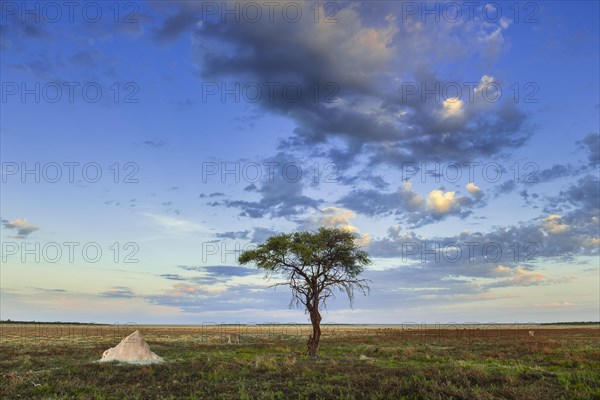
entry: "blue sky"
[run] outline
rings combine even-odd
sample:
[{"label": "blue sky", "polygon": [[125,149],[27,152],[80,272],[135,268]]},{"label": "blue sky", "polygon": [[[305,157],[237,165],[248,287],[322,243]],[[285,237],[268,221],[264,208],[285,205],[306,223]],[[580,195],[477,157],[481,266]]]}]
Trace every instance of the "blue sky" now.
[{"label": "blue sky", "polygon": [[83,2],[71,9],[61,3],[1,2],[1,153],[2,158],[0,308],[2,319],[156,323],[307,321],[302,310],[288,310],[289,292],[270,288],[261,271],[236,264],[236,250],[250,248],[274,234],[334,225],[353,231],[374,262],[364,273],[372,281],[370,296],[357,298],[353,309],[342,296],[330,303],[324,320],[337,323],[468,322],[538,322],[598,319],[600,310],[599,103],[599,6],[597,2],[480,3],[474,8],[465,3],[367,2],[199,2]]}]

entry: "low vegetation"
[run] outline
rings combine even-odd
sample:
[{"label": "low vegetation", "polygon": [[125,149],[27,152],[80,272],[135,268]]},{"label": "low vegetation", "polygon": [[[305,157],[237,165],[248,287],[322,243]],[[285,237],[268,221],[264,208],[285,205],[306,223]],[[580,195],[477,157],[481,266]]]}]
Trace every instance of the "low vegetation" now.
[{"label": "low vegetation", "polygon": [[0,341],[0,399],[294,399],[600,399],[600,344],[598,327],[540,328],[534,336],[524,335],[517,339],[456,337],[452,335],[408,336],[397,328],[356,328],[323,335],[318,359],[305,355],[305,338],[275,338],[246,343],[242,334],[240,343],[228,343],[216,337],[212,340],[200,340],[191,328],[169,327],[170,335],[160,334],[158,327],[140,327],[153,351],[166,359],[165,364],[146,366],[96,363],[103,351],[117,343],[113,337],[72,337],[60,340],[37,339],[32,336],[4,337]]}]

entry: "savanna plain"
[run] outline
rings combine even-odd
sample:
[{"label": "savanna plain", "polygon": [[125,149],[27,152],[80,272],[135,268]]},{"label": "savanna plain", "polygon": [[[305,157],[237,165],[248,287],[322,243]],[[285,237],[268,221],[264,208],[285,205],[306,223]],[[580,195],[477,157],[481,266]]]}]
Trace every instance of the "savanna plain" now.
[{"label": "savanna plain", "polygon": [[[0,399],[13,399],[537,399],[600,399],[600,325],[472,326],[324,326],[318,358],[305,355],[309,326],[303,325],[135,326],[66,325],[40,324],[0,324]],[[164,358],[165,363],[149,365],[131,365],[114,362],[97,363],[103,352],[116,344],[135,329],[139,329],[154,352]]]}]

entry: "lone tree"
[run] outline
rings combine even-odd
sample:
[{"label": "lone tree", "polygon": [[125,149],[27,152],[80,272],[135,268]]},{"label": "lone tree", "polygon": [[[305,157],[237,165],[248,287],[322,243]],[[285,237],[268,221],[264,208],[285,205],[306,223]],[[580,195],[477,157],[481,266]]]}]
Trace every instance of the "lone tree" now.
[{"label": "lone tree", "polygon": [[272,286],[290,286],[292,293],[291,307],[303,305],[310,316],[312,331],[307,344],[308,355],[316,357],[321,333],[320,326],[321,320],[320,307],[326,308],[326,300],[334,295],[336,289],[347,294],[352,307],[355,288],[367,295],[369,288],[366,280],[357,278],[363,271],[363,267],[371,263],[367,253],[359,248],[352,233],[343,229],[322,227],[316,232],[298,232],[273,236],[253,250],[243,252],[238,259],[241,264],[254,262],[257,267],[267,271],[267,276],[283,275],[287,280]]}]

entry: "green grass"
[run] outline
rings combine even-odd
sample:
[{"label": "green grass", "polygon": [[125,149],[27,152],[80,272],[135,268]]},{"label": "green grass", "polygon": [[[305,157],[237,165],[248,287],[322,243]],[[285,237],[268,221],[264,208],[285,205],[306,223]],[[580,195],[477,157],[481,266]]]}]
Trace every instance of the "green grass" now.
[{"label": "green grass", "polygon": [[593,329],[571,330],[567,333],[551,331],[534,339],[507,340],[483,339],[469,341],[460,339],[404,340],[392,330],[377,334],[343,336],[323,337],[318,360],[303,355],[304,343],[298,340],[229,345],[203,342],[185,337],[168,338],[147,336],[152,350],[167,360],[165,364],[146,366],[121,365],[116,363],[96,363],[103,351],[117,343],[114,339],[94,338],[43,341],[31,339],[0,341],[0,398],[9,399],[347,399],[600,399],[600,347],[598,331]]}]

